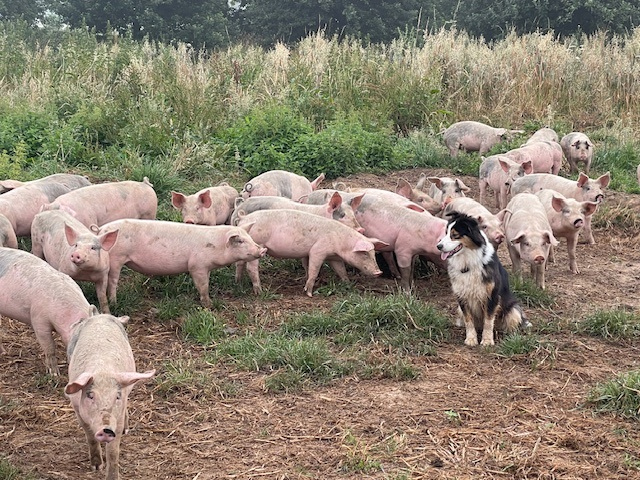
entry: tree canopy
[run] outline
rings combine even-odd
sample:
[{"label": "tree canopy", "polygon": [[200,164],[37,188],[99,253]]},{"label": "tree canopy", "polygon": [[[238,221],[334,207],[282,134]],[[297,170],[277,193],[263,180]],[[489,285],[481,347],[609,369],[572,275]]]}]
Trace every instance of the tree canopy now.
[{"label": "tree canopy", "polygon": [[300,0],[293,1],[259,0],[115,0],[107,2],[95,0],[0,0],[0,20],[22,19],[32,24],[41,23],[54,12],[62,22],[74,27],[86,26],[102,33],[110,29],[128,33],[134,38],[147,38],[165,42],[180,41],[192,44],[196,48],[222,47],[233,41],[248,41],[269,47],[276,42],[295,43],[311,32],[322,30],[326,35],[355,38],[374,43],[389,42],[402,32],[439,29],[453,27],[489,41],[499,40],[512,31],[522,34],[537,31],[551,31],[560,36],[604,30],[612,34],[623,34],[640,25],[640,3],[635,0],[538,0],[534,3],[527,0]]}]

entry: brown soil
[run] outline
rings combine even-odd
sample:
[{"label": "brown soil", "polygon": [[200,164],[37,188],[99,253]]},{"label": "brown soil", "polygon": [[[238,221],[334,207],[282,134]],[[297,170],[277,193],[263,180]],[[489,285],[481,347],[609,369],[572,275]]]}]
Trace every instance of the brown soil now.
[{"label": "brown soil", "polygon": [[[636,421],[596,413],[584,402],[594,385],[639,367],[640,351],[637,342],[614,342],[577,334],[571,325],[596,310],[623,306],[637,311],[640,307],[637,284],[640,277],[640,243],[637,232],[621,231],[614,226],[595,229],[596,246],[578,245],[580,276],[568,272],[566,250],[560,247],[556,264],[547,269],[547,288],[557,301],[551,309],[525,309],[542,344],[536,352],[504,359],[493,350],[463,346],[464,330],[453,327],[451,339],[437,348],[437,356],[411,357],[421,376],[413,381],[363,380],[353,376],[295,393],[275,394],[264,390],[265,373],[249,372],[203,363],[202,348],[179,340],[180,318],[168,323],[155,320],[152,307],[132,316],[128,331],[140,371],[156,367],[161,375],[164,362],[180,359],[209,376],[207,388],[186,386],[167,395],[159,391],[155,381],[137,386],[130,397],[131,430],[121,443],[122,478],[137,479],[341,479],[463,479],[494,478],[541,479],[617,479],[640,478],[640,431]],[[40,479],[97,479],[104,475],[91,473],[84,436],[62,391],[67,368],[58,386],[45,379],[41,353],[30,328],[2,317],[0,331],[7,354],[0,357],[0,455]],[[310,299],[302,293],[303,279],[282,275],[262,280],[282,297],[272,300],[223,296],[224,305],[248,312],[251,324],[276,326],[288,313],[330,306],[336,298],[317,295]],[[453,315],[456,309],[445,272],[438,271],[415,280],[415,295]],[[361,175],[343,179],[347,184],[392,189],[400,175],[414,184],[422,170],[410,170],[387,176]],[[358,290],[382,293],[397,288],[394,279],[372,279],[356,276]],[[606,205],[628,207],[638,211],[639,197],[611,193]],[[477,198],[477,179],[463,176],[473,198]],[[503,246],[499,253],[506,266],[511,266]],[[238,386],[238,393],[227,395],[229,384]],[[429,174],[443,175],[448,172],[430,170]]]}]

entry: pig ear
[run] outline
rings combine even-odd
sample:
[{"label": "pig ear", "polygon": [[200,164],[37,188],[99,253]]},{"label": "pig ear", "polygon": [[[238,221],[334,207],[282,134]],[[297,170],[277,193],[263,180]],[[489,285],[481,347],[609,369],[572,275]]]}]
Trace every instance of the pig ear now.
[{"label": "pig ear", "polygon": [[524,239],[525,235],[525,233],[521,231],[511,240],[511,242],[510,243],[515,245],[515,244],[519,243]]},{"label": "pig ear", "polygon": [[93,380],[93,372],[83,372],[72,382],[70,382],[66,385],[64,390],[65,394],[70,395],[74,394],[83,389],[87,387]]},{"label": "pig ear", "polygon": [[587,175],[582,172],[580,172],[577,181],[577,186],[581,188],[585,184],[588,182],[589,178]]},{"label": "pig ear", "polygon": [[409,203],[411,204],[406,205],[406,208],[413,210],[417,212],[422,213],[426,211],[424,208],[419,205],[414,203]]},{"label": "pig ear", "polygon": [[500,166],[504,172],[508,172],[510,167],[509,165],[504,159],[500,158],[498,160]]},{"label": "pig ear", "polygon": [[0,185],[3,189],[5,191],[9,191],[19,187],[23,185],[23,182],[15,180],[7,179],[6,180],[0,181]]},{"label": "pig ear", "polygon": [[611,177],[610,178],[610,173],[608,170],[606,173],[598,178],[597,181],[600,184],[601,188],[605,188],[609,185]]},{"label": "pig ear", "polygon": [[171,202],[174,208],[179,209],[184,205],[185,199],[185,195],[181,193],[173,191],[171,191]]},{"label": "pig ear", "polygon": [[199,202],[205,207],[203,208],[210,208],[212,204],[211,194],[210,190],[206,190],[200,194],[198,198]]},{"label": "pig ear", "polygon": [[312,183],[311,181],[311,186],[312,190],[316,190],[325,178],[325,174],[323,173],[321,173]]},{"label": "pig ear", "polygon": [[69,245],[73,245],[76,243],[78,236],[78,232],[72,227],[65,222],[65,234],[67,241]]},{"label": "pig ear", "polygon": [[123,325],[127,323],[130,319],[130,317],[125,315],[126,316],[114,317],[116,320],[117,321]]},{"label": "pig ear", "polygon": [[527,160],[521,164],[522,167],[524,172],[527,174],[531,174],[533,171],[532,161],[531,160]]},{"label": "pig ear", "polygon": [[420,190],[423,190],[427,177],[425,173],[422,173],[419,178],[416,188]]},{"label": "pig ear", "polygon": [[545,231],[544,234],[545,240],[553,246],[555,247],[555,246],[559,245],[559,241],[556,239],[551,231]]},{"label": "pig ear", "polygon": [[381,240],[374,238],[370,238],[370,241],[372,241],[374,245],[374,247],[376,251],[380,251],[390,246],[389,245],[389,244]]},{"label": "pig ear", "polygon": [[252,222],[248,222],[241,225],[239,227],[246,231],[248,233],[253,225],[257,222],[253,221]]},{"label": "pig ear", "polygon": [[342,202],[342,198],[338,192],[336,192],[338,191],[334,192],[329,201],[328,208],[329,211],[332,212],[339,208],[341,206]]},{"label": "pig ear", "polygon": [[107,233],[100,236],[99,239],[101,246],[103,250],[108,251],[114,246],[117,240],[119,231],[118,229]]},{"label": "pig ear", "polygon": [[586,201],[582,203],[582,210],[586,217],[587,216],[592,215],[596,210],[599,204],[594,202],[593,202]]},{"label": "pig ear", "polygon": [[299,203],[306,204],[308,203],[308,194],[305,194],[297,199],[298,204]]},{"label": "pig ear", "polygon": [[360,205],[365,194],[361,194],[361,195],[355,197],[351,200],[350,205],[352,209],[355,213],[355,209],[356,211]]},{"label": "pig ear", "polygon": [[428,177],[428,179],[431,183],[435,184],[438,188],[441,188],[442,184],[441,179],[438,177]]},{"label": "pig ear", "polygon": [[406,198],[410,198],[412,189],[410,184],[404,179],[400,178],[398,181],[396,188],[396,192]]},{"label": "pig ear", "polygon": [[135,372],[121,372],[114,374],[114,378],[121,387],[127,387],[133,385],[139,381],[153,377],[155,374],[155,369],[143,373]]},{"label": "pig ear", "polygon": [[462,191],[466,192],[470,191],[470,188],[465,185],[460,179],[456,179],[456,183],[457,185]]},{"label": "pig ear", "polygon": [[501,210],[496,214],[496,218],[501,222],[505,221],[504,220],[504,216],[508,213],[508,210],[506,208]]},{"label": "pig ear", "polygon": [[552,198],[551,204],[553,209],[557,212],[561,212],[562,210],[566,205],[566,201],[562,198],[555,195],[553,195]]}]

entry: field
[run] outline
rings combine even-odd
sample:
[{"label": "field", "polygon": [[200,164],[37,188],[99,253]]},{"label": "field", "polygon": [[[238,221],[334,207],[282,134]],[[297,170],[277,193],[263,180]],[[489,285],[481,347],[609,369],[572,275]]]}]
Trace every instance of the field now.
[{"label": "field", "polygon": [[[594,220],[596,245],[578,244],[579,276],[569,273],[564,243],[547,272],[547,290],[551,298],[550,306],[524,306],[533,326],[527,337],[534,340],[531,350],[507,355],[500,345],[488,349],[463,346],[464,330],[451,326],[448,337],[436,343],[432,351],[420,354],[400,352],[373,337],[365,350],[370,362],[401,364],[417,375],[362,375],[359,371],[324,383],[312,382],[276,393],[266,383],[278,372],[262,368],[242,369],[227,362],[208,361],[212,348],[182,338],[182,316],[160,320],[154,302],[142,303],[132,313],[128,328],[139,371],[157,368],[157,378],[135,387],[130,399],[131,430],[121,443],[122,478],[195,479],[480,479],[626,479],[640,476],[640,430],[634,417],[597,411],[588,400],[598,385],[639,368],[640,350],[636,339],[581,333],[580,324],[597,311],[618,309],[637,313],[639,308],[640,241],[638,225],[612,220],[629,212],[638,216],[639,195],[611,192]],[[90,473],[84,436],[62,391],[65,384],[44,375],[41,353],[30,328],[2,317],[0,337],[7,353],[0,357],[0,454],[31,479],[97,479],[101,474]],[[274,331],[294,313],[329,309],[344,296],[329,270],[322,271],[318,292],[310,299],[303,294],[301,272],[286,265],[263,274],[263,282],[272,294],[257,298],[247,292],[240,295],[222,288],[217,297],[228,337],[255,330]],[[446,272],[423,266],[418,269],[413,296],[451,318],[456,314]],[[363,174],[340,178],[344,183],[392,189],[400,176],[415,184],[421,172],[440,175],[450,173],[444,170],[413,169],[381,175]],[[382,297],[398,290],[392,278],[366,278],[354,273],[351,291]],[[478,198],[477,178],[463,176],[473,198]],[[511,265],[503,245],[499,253],[507,268]],[[179,383],[176,372],[185,376]]]}]

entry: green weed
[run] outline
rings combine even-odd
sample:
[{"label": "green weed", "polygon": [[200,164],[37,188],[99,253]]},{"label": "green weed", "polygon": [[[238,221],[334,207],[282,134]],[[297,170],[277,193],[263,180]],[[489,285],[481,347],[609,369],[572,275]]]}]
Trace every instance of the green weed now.
[{"label": "green weed", "polygon": [[636,312],[632,312],[620,309],[616,309],[606,311],[600,310],[588,316],[576,325],[578,332],[592,336],[601,337],[610,340],[627,340],[640,337],[640,317]]},{"label": "green weed", "polygon": [[598,413],[607,412],[616,414],[626,418],[631,418],[635,419],[640,418],[640,371],[636,370],[631,372],[623,373],[608,381],[597,385],[589,394],[587,401]]}]

